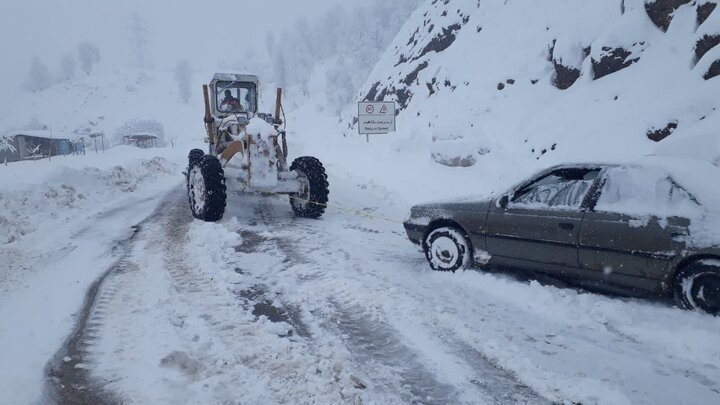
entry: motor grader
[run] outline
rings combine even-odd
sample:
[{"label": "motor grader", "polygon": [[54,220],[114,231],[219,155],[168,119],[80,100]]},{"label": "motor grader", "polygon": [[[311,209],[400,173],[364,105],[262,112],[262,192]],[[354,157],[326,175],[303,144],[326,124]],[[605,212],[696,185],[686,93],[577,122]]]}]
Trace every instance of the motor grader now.
[{"label": "motor grader", "polygon": [[288,194],[293,213],[300,217],[319,218],[324,212],[328,199],[329,185],[324,167],[318,159],[308,156],[298,157],[288,166],[287,162],[288,150],[283,121],[279,118],[282,112],[282,89],[277,90],[275,114],[258,113],[259,81],[256,75],[226,74],[213,74],[211,82],[203,87],[205,110],[204,120],[207,133],[208,153],[200,149],[191,150],[188,157],[187,180],[187,191],[193,216],[204,221],[212,222],[220,220],[224,214],[227,200],[227,189],[268,194]]}]

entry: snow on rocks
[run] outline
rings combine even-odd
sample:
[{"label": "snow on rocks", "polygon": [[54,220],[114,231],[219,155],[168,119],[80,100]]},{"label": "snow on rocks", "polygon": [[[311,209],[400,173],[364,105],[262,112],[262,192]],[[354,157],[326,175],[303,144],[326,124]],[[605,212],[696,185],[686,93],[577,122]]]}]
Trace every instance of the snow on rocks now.
[{"label": "snow on rocks", "polygon": [[553,64],[555,71],[553,82],[558,89],[564,90],[570,88],[580,76],[583,61],[588,55],[589,47],[583,47],[580,43],[562,40],[554,40],[549,53],[549,59]]},{"label": "snow on rocks", "polygon": [[697,16],[697,25],[699,26],[705,23],[708,18],[713,12],[717,6],[717,0],[701,0],[697,2],[697,8],[696,12]]},{"label": "snow on rocks", "polygon": [[690,2],[692,0],[645,0],[645,4],[644,4],[647,14],[655,25],[664,31],[667,31],[673,17],[673,13],[681,6]]},{"label": "snow on rocks", "polygon": [[451,167],[469,167],[475,165],[479,157],[490,152],[483,144],[482,140],[472,136],[468,141],[464,138],[468,135],[453,135],[452,131],[447,131],[437,130],[438,135],[432,137],[431,156],[434,161],[440,164]]},{"label": "snow on rocks", "polygon": [[[711,47],[695,67],[687,63],[695,57],[696,41],[714,35],[720,14],[703,5],[703,24],[698,28],[696,6],[686,1],[675,2],[632,0],[622,2],[623,8],[612,2],[522,2],[450,0],[446,2],[426,1],[410,18],[370,75],[359,95],[361,99],[397,102],[401,108],[397,120],[397,130],[389,149],[402,142],[414,142],[413,150],[419,154],[423,148],[431,161],[471,166],[467,156],[446,156],[434,151],[433,139],[450,127],[446,134],[464,133],[466,141],[481,139],[491,153],[473,156],[476,161],[469,170],[480,173],[500,162],[538,168],[570,161],[601,160],[609,156],[638,156],[654,153],[656,144],[647,135],[662,144],[676,137],[711,135],[712,129],[699,119],[719,104],[720,84],[712,79],[720,68],[717,46]],[[649,20],[646,4],[666,10],[664,18],[672,18],[665,33]],[[342,131],[350,138],[357,131],[354,107],[344,110]],[[444,30],[448,31],[446,46],[423,53]],[[671,123],[669,129],[655,135],[653,131],[665,129]],[[706,154],[702,147],[696,148],[698,154]]]},{"label": "snow on rocks", "polygon": [[720,75],[720,34],[720,13],[716,11],[717,3],[711,2],[708,2],[698,5],[697,14],[698,25],[697,34],[697,40],[695,46],[695,59],[702,72],[704,72],[703,77],[705,80],[709,80]]}]

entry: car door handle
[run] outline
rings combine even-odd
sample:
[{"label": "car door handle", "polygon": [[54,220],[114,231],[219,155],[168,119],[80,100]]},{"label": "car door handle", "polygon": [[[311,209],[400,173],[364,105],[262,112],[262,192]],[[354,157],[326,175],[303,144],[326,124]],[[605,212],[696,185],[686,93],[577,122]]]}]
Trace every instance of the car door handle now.
[{"label": "car door handle", "polygon": [[558,225],[560,229],[569,230],[574,230],[574,224],[570,223],[559,223]]}]

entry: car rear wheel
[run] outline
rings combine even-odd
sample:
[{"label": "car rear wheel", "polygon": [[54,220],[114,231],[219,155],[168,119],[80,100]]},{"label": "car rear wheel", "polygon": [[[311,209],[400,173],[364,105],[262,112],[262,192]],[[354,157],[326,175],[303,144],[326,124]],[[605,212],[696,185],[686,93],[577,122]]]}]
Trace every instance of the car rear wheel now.
[{"label": "car rear wheel", "polygon": [[438,271],[450,271],[454,272],[459,269],[467,269],[472,261],[472,249],[469,241],[462,231],[453,227],[439,227],[429,233],[423,242],[423,248],[427,259],[432,269]]},{"label": "car rear wheel", "polygon": [[677,304],[680,308],[688,310],[700,310],[716,316],[720,315],[720,260],[700,260],[689,265],[681,270],[676,277],[674,288],[674,297]]}]

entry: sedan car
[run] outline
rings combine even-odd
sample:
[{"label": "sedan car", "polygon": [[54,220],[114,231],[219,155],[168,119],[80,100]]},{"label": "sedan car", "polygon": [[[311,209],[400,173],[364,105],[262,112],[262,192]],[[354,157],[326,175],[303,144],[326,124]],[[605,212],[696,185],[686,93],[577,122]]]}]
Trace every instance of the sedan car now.
[{"label": "sedan car", "polygon": [[404,225],[409,239],[421,246],[433,270],[452,271],[475,264],[517,268],[546,273],[583,284],[632,295],[672,295],[680,308],[702,310],[716,315],[720,314],[720,188],[720,169],[709,163],[680,160],[645,160],[627,164],[581,164],[554,166],[503,192],[488,196],[414,206]]}]

